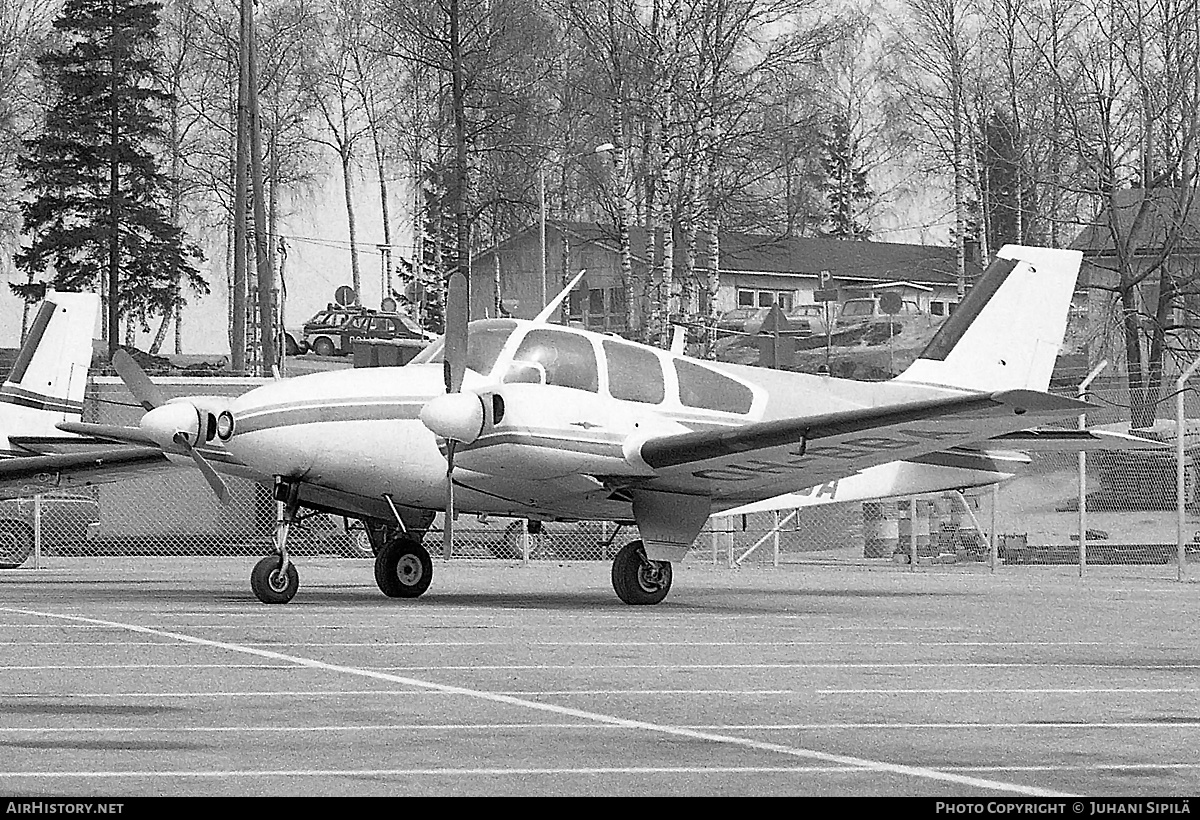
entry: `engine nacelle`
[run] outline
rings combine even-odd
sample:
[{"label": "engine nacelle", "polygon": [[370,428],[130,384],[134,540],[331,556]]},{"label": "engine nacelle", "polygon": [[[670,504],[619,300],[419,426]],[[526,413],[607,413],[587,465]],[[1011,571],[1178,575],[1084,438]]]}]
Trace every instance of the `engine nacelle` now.
[{"label": "engine nacelle", "polygon": [[152,439],[163,448],[177,445],[176,436],[183,435],[189,445],[196,446],[208,440],[210,432],[215,435],[216,422],[215,417],[208,418],[213,414],[202,412],[197,406],[185,399],[172,400],[149,411],[142,418],[138,426]]},{"label": "engine nacelle", "polygon": [[482,432],[485,419],[483,400],[478,394],[470,392],[444,394],[431,399],[420,412],[420,419],[427,428],[438,436],[467,444],[474,442]]}]

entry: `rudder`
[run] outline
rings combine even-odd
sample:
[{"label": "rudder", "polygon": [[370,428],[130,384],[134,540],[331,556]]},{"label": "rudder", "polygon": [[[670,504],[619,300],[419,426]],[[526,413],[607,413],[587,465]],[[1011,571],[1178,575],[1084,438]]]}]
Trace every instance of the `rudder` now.
[{"label": "rudder", "polygon": [[942,385],[989,392],[1016,389],[1046,390],[1065,334],[1070,306],[1082,260],[1080,251],[1006,245],[916,360],[897,380]]}]

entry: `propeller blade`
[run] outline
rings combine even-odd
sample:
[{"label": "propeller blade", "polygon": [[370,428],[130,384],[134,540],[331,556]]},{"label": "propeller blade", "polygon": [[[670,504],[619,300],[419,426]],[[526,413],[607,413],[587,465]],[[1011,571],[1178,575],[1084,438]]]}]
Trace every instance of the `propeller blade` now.
[{"label": "propeller blade", "polygon": [[210,487],[222,504],[230,505],[232,497],[227,485],[211,465],[190,443],[186,434],[181,432],[174,437],[175,443],[182,447],[193,460],[204,476]]},{"label": "propeller blade", "polygon": [[147,410],[151,410],[167,402],[167,397],[130,355],[123,349],[115,352],[112,358],[112,365],[133,395],[142,405]]},{"label": "propeller blade", "polygon": [[469,297],[467,280],[461,271],[454,271],[447,280],[446,314],[445,318],[446,336],[444,355],[444,368],[446,393],[456,393],[460,391],[466,367],[466,358],[467,354]]},{"label": "propeller blade", "polygon": [[453,477],[454,457],[455,448],[457,443],[454,439],[447,439],[446,503],[443,550],[445,558],[450,558],[453,552],[454,491]]}]

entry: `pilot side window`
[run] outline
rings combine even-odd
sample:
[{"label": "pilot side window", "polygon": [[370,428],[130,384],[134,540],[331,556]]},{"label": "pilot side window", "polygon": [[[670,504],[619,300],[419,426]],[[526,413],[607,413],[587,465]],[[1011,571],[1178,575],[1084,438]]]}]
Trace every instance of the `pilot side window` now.
[{"label": "pilot side window", "polygon": [[621,343],[606,340],[602,343],[607,362],[610,395],[618,399],[658,404],[665,398],[664,379],[659,358],[653,352]]},{"label": "pilot side window", "polygon": [[747,386],[733,379],[702,366],[686,361],[676,359],[675,364],[679,385],[681,403],[689,407],[743,414],[749,412],[753,401],[753,393]]},{"label": "pilot side window", "polygon": [[535,362],[545,369],[547,384],[598,392],[598,366],[593,348],[588,338],[571,333],[544,329],[536,329],[529,332],[522,341],[514,357],[514,361]]}]

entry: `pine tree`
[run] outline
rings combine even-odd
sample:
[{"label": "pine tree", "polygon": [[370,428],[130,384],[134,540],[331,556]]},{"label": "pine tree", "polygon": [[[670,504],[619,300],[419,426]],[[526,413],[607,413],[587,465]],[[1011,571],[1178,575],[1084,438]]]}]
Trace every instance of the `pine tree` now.
[{"label": "pine tree", "polygon": [[148,317],[172,311],[178,282],[200,295],[209,291],[194,265],[201,253],[166,216],[169,212],[169,180],[159,169],[156,154],[164,142],[158,114],[171,97],[161,90],[155,63],[160,4],[143,0],[67,0],[55,24],[63,43],[39,59],[53,100],[41,135],[25,143],[26,154],[19,164],[31,200],[22,207],[25,232],[32,242],[14,261],[32,277],[46,277],[59,290],[93,290],[105,280],[108,292],[107,336],[110,353],[119,345],[118,317],[137,318],[146,328]]},{"label": "pine tree", "polygon": [[849,124],[844,116],[835,115],[823,142],[823,163],[828,179],[825,185],[825,191],[829,206],[826,224],[822,229],[822,235],[827,237],[860,240],[870,239],[870,228],[861,222],[856,214],[861,211],[861,203],[868,202],[873,195],[867,184],[866,173],[862,169],[857,143],[850,131]]}]

